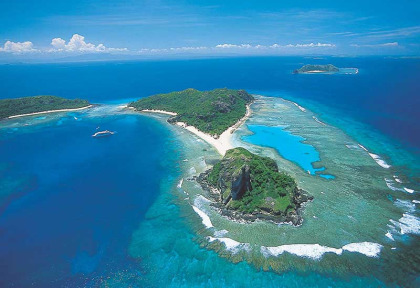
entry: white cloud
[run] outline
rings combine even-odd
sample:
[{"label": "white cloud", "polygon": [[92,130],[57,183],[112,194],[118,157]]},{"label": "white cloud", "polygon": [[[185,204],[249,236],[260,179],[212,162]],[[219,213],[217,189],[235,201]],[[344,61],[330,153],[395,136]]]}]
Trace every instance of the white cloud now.
[{"label": "white cloud", "polygon": [[358,48],[363,47],[372,48],[389,47],[397,47],[399,46],[398,42],[388,42],[390,43],[373,44],[351,44],[352,47],[356,47]]},{"label": "white cloud", "polygon": [[[153,54],[151,55],[178,53],[194,53],[196,54],[209,52],[212,53],[223,53],[223,51],[234,51],[240,53],[289,53],[295,51],[306,51],[306,49],[319,49],[335,47],[335,44],[319,43],[295,44],[279,45],[281,44],[264,45],[258,44],[254,45],[248,44],[232,44],[226,43],[213,46],[189,46],[166,48],[146,48],[135,51],[131,51],[132,54]],[[82,53],[129,52],[128,48],[111,48],[107,47],[103,44],[96,44],[86,42],[85,37],[75,33],[68,42],[61,38],[52,38],[49,48],[39,49],[33,48],[33,43],[29,41],[23,42],[15,42],[7,41],[2,49],[0,46],[0,52],[11,52],[17,54],[29,52],[56,53]],[[394,45],[392,42],[385,45]]]},{"label": "white cloud", "polygon": [[67,44],[65,40],[61,38],[56,38],[52,39],[51,44],[52,48],[47,52],[89,52],[93,53],[98,52],[123,52],[129,50],[126,48],[109,48],[101,44],[95,45],[91,43],[86,43],[85,37],[78,34],[74,34]]},{"label": "white cloud", "polygon": [[284,52],[290,52],[290,51],[298,48],[301,52],[303,48],[330,48],[336,46],[333,44],[319,43],[297,44],[290,44],[284,45],[274,44],[269,46],[257,44],[258,45],[244,44],[233,44],[226,43],[213,46],[197,46],[183,47],[161,48],[156,49],[148,48],[141,49],[136,52],[139,54],[163,54],[177,52],[199,52],[212,51],[216,53],[222,53],[229,50],[236,51],[242,51],[246,53],[254,51],[254,52],[261,51],[261,53],[265,53],[262,51],[270,51],[280,50]]},{"label": "white cloud", "polygon": [[56,49],[59,50],[65,50],[66,48],[66,41],[64,39],[60,38],[56,38],[52,39],[51,45]]},{"label": "white cloud", "polygon": [[333,44],[325,43],[321,43],[317,42],[319,43],[300,44],[294,44],[296,45],[290,44],[286,45],[286,47],[306,48],[326,47],[335,47],[335,45]]},{"label": "white cloud", "polygon": [[219,44],[214,47],[216,48],[228,49],[235,48],[252,48],[254,47],[249,44],[242,44],[238,45],[234,44]]},{"label": "white cloud", "polygon": [[17,54],[19,54],[31,52],[37,52],[38,50],[33,48],[33,43],[29,41],[22,42],[18,42],[6,41],[3,47],[0,47],[0,52],[7,52]]},{"label": "white cloud", "polygon": [[220,44],[215,46],[215,48],[232,49],[244,49],[242,48],[251,49],[265,49],[270,48],[274,49],[279,48],[308,48],[329,47],[335,47],[335,45],[333,44],[325,43],[321,43],[317,42],[319,43],[298,44],[291,44],[283,45],[275,44],[268,46],[257,44],[259,45],[242,44],[238,45],[234,44]]},{"label": "white cloud", "polygon": [[190,51],[205,50],[209,48],[204,46],[199,46],[195,47],[194,46],[190,47],[181,47],[169,48],[169,50],[174,51]]},{"label": "white cloud", "polygon": [[385,43],[381,45],[387,47],[394,46],[392,47],[399,46],[398,42],[392,42],[388,43]]},{"label": "white cloud", "polygon": [[85,37],[78,34],[74,34],[67,44],[64,39],[60,38],[56,38],[52,39],[51,44],[52,48],[40,49],[35,49],[33,44],[31,41],[19,42],[6,41],[3,47],[0,47],[0,52],[7,52],[15,54],[20,54],[32,52],[43,52],[47,53],[60,52],[65,52],[69,53],[74,52],[82,53],[87,52],[91,53],[112,52],[128,52],[128,48],[109,48],[101,44],[96,45],[85,41]]},{"label": "white cloud", "polygon": [[407,27],[390,30],[386,30],[374,31],[366,33],[366,36],[370,38],[374,37],[375,38],[389,38],[404,37],[408,37],[415,36],[420,34],[420,26],[414,26],[410,27]]}]

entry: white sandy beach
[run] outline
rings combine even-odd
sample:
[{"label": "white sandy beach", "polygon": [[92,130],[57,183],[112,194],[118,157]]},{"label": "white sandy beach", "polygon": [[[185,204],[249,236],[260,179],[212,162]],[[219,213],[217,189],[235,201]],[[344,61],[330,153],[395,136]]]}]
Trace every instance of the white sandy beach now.
[{"label": "white sandy beach", "polygon": [[[223,156],[224,156],[227,150],[234,148],[232,144],[232,136],[233,132],[243,124],[250,116],[252,112],[249,105],[247,105],[247,111],[244,117],[237,122],[222,133],[219,138],[215,138],[208,134],[203,132],[192,126],[187,126],[186,123],[180,122],[175,123],[179,126],[184,128],[202,139],[211,145]],[[145,112],[158,113],[170,115],[174,116],[178,114],[162,110],[143,110],[140,112]]]},{"label": "white sandy beach", "polygon": [[[141,112],[145,112],[158,113],[165,114],[173,116],[176,116],[177,114],[177,113],[165,111],[163,110],[155,110],[143,109],[145,110],[141,110]],[[130,106],[129,108],[131,108]]]},{"label": "white sandy beach", "polygon": [[8,119],[11,119],[21,117],[37,115],[44,114],[62,112],[66,112],[77,111],[89,108],[90,108],[94,105],[89,105],[84,107],[79,108],[69,109],[47,110],[49,111],[47,111],[37,112],[25,114],[21,114],[8,117]]}]

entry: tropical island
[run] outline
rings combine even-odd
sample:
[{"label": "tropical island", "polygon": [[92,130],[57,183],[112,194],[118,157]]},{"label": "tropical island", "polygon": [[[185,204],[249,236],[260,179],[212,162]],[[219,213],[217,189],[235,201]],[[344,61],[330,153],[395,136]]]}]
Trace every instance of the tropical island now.
[{"label": "tropical island", "polygon": [[304,65],[304,66],[298,69],[293,72],[294,74],[311,73],[334,73],[339,72],[339,68],[331,64],[323,65],[315,65],[307,64],[309,65]]},{"label": "tropical island", "polygon": [[171,116],[168,120],[169,123],[181,123],[187,126],[192,126],[202,132],[210,135],[214,138],[219,138],[221,134],[241,120],[247,113],[247,106],[254,100],[253,96],[249,94],[244,90],[234,90],[225,88],[208,91],[201,91],[191,88],[182,91],[150,96],[131,103],[127,106],[139,111],[159,112],[165,112]]},{"label": "tropical island", "polygon": [[6,99],[0,100],[0,119],[11,118],[41,114],[56,112],[74,111],[83,109],[88,108],[92,106],[87,100],[79,99],[67,99],[55,96],[44,95],[42,96],[35,96],[12,99]]},{"label": "tropical island", "polygon": [[258,219],[280,223],[288,222],[294,225],[300,225],[303,219],[300,213],[302,204],[313,199],[313,197],[308,195],[297,187],[296,181],[290,176],[283,172],[279,172],[276,162],[270,158],[256,155],[243,148],[239,147],[227,151],[225,156],[210,169],[200,175],[197,179],[205,191],[209,193],[215,202],[213,206],[217,208],[221,214],[237,221],[254,221]]},{"label": "tropical island", "polygon": [[163,113],[169,115],[168,122],[177,124],[199,136],[217,149],[223,158],[210,169],[198,176],[196,180],[214,200],[213,206],[217,208],[221,214],[235,220],[242,221],[254,221],[258,219],[281,223],[287,222],[299,226],[303,220],[300,214],[302,204],[312,199],[297,187],[296,181],[290,176],[279,171],[276,162],[270,158],[256,155],[243,148],[234,148],[229,141],[232,132],[232,128],[240,126],[249,113],[249,105],[254,101],[254,97],[243,90],[233,90],[224,88],[207,91],[199,91],[194,89],[155,95],[132,102],[128,106],[137,111],[144,112]]}]

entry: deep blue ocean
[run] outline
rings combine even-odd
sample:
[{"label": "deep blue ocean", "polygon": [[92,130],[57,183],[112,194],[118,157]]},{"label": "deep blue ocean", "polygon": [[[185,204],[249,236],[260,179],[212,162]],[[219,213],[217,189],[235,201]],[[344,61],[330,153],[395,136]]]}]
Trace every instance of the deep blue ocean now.
[{"label": "deep blue ocean", "polygon": [[[336,109],[348,116],[368,125],[418,151],[420,144],[420,114],[419,79],[420,59],[401,59],[372,57],[368,58],[325,58],[319,59],[296,57],[260,57],[256,58],[240,58],[130,62],[103,62],[20,65],[0,65],[0,98],[13,98],[26,96],[50,94],[70,98],[84,98],[101,103],[121,99],[132,99],[189,88],[204,90],[213,89],[217,87],[228,87],[234,89],[246,89],[251,92],[263,92],[271,96],[288,94],[292,97],[315,101]],[[359,67],[359,75],[293,75],[292,71],[308,63],[333,63],[338,67]]]},{"label": "deep blue ocean", "polygon": [[[1,190],[0,215],[0,287],[67,287],[96,286],[98,280],[122,271],[136,271],[140,277],[145,267],[140,259],[130,257],[127,250],[133,233],[144,219],[145,213],[158,197],[163,183],[172,183],[180,173],[178,163],[182,158],[179,146],[168,128],[155,119],[136,115],[116,115],[73,121],[71,116],[64,117],[61,122],[47,122],[34,127],[23,127],[18,130],[0,129],[0,186]],[[205,90],[223,87],[242,89],[268,96],[278,96],[304,103],[325,119],[346,131],[346,123],[339,116],[362,125],[366,131],[373,131],[388,141],[397,150],[402,149],[411,155],[412,163],[399,163],[398,154],[389,155],[387,161],[394,164],[417,167],[420,157],[420,59],[368,58],[331,58],[317,59],[298,57],[260,57],[191,60],[38,64],[22,64],[0,65],[0,99],[39,95],[55,95],[68,98],[83,98],[95,103],[121,103],[155,94],[190,88]],[[358,67],[360,72],[355,75],[292,75],[293,70],[309,63],[333,64],[339,67]],[[237,265],[219,259],[213,261],[229,269],[241,269],[250,275],[262,274],[244,263]],[[97,126],[118,132],[115,136],[101,139],[90,138]],[[334,285],[334,281],[319,275],[312,276],[317,286]],[[195,245],[191,251],[199,251],[201,257],[218,258],[215,253]],[[288,281],[296,276],[290,272],[277,279]],[[346,132],[357,138],[357,131],[353,128]],[[276,281],[274,274],[267,273],[267,280]],[[413,179],[420,179],[416,172],[412,172]],[[9,194],[3,198],[2,193],[7,190]],[[234,281],[223,286],[235,286]]]},{"label": "deep blue ocean", "polygon": [[[80,287],[87,284],[86,275],[93,279],[118,271],[139,268],[136,260],[129,257],[127,251],[132,234],[159,193],[161,180],[175,175],[177,154],[167,142],[170,135],[166,127],[155,120],[142,116],[112,116],[98,119],[74,121],[72,117],[66,117],[54,122],[38,126],[36,130],[21,128],[18,134],[0,133],[0,157],[2,166],[0,170],[0,187],[7,189],[11,186],[14,191],[0,204],[0,257],[1,269],[0,286],[30,287],[34,282],[37,287]],[[118,137],[91,138],[98,125],[118,133]],[[13,188],[13,180],[22,182]]]}]

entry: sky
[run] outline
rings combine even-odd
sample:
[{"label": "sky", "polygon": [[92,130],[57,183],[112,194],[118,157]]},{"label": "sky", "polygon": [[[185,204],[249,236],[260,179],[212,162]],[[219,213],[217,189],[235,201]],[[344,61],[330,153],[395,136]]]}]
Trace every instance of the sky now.
[{"label": "sky", "polygon": [[0,59],[57,59],[70,56],[95,55],[99,58],[105,55],[119,55],[127,57],[142,57],[242,55],[395,55],[420,56],[420,1],[412,0],[389,1],[385,0],[354,0],[350,1],[330,0],[305,1],[297,0],[256,1],[252,0],[235,0],[213,1],[203,0],[187,1],[183,0],[111,1],[107,0],[71,1],[48,0],[38,1],[26,0],[12,1],[0,0]]}]

